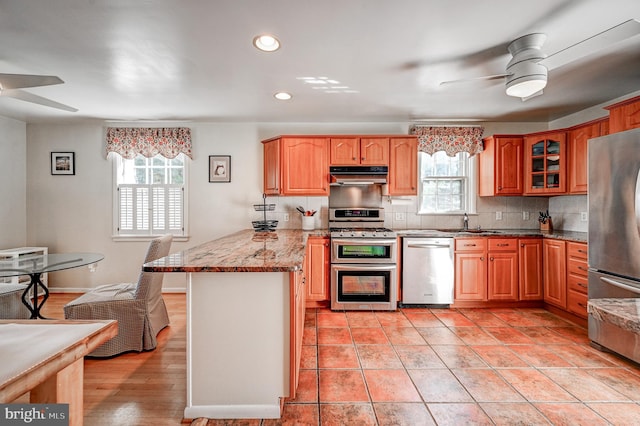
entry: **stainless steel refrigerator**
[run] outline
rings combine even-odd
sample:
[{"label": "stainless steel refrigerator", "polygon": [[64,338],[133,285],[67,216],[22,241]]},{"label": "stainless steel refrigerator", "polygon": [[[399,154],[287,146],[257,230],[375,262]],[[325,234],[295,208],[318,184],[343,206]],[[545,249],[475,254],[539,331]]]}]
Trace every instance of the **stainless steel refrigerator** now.
[{"label": "stainless steel refrigerator", "polygon": [[[588,247],[589,279],[588,290],[589,300],[605,298],[640,298],[640,128],[588,140],[588,167],[589,179],[588,202],[589,210]],[[589,338],[596,344],[633,359],[640,356],[640,335],[601,321],[589,314]],[[640,299],[637,304],[640,317]]]}]

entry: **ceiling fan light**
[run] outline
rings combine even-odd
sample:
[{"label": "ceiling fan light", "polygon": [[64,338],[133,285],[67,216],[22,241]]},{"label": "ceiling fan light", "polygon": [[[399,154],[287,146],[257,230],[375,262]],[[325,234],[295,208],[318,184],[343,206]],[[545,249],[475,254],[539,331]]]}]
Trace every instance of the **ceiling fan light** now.
[{"label": "ceiling fan light", "polygon": [[524,61],[513,65],[506,70],[511,73],[507,78],[506,85],[506,94],[510,96],[525,98],[530,96],[546,87],[547,81],[547,68],[533,61]]},{"label": "ceiling fan light", "polygon": [[510,96],[525,98],[530,96],[546,87],[547,81],[546,76],[534,75],[532,76],[526,76],[508,83],[506,89],[506,94]]}]

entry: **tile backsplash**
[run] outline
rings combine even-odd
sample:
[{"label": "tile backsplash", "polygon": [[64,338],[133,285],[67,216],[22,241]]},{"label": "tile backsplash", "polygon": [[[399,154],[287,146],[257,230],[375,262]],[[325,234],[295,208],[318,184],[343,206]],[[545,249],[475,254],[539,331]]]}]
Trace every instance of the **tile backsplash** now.
[{"label": "tile backsplash", "polygon": [[[583,195],[574,196],[540,197],[477,197],[476,214],[469,214],[469,227],[473,229],[479,226],[483,229],[539,229],[538,219],[539,212],[548,210],[552,218],[554,229],[587,232],[588,222],[582,220],[583,213],[587,213],[587,197]],[[394,229],[428,229],[461,228],[463,224],[463,215],[417,215],[417,197],[386,197],[382,198],[385,211],[385,226]],[[296,211],[296,206],[301,206],[306,210],[317,210],[314,220],[316,229],[328,228],[328,197],[269,197],[267,202],[276,204],[275,211],[267,213],[269,219],[279,220],[278,228],[298,229],[302,228],[302,215]],[[261,213],[253,211],[253,220],[261,220]],[[496,215],[498,211],[503,219],[497,220]]]}]

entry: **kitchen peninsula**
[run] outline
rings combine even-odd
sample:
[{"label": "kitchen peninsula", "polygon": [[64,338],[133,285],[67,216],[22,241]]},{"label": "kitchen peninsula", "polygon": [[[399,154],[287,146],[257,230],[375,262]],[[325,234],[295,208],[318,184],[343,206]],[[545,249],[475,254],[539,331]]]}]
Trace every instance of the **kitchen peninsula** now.
[{"label": "kitchen peninsula", "polygon": [[307,234],[299,230],[280,230],[273,232],[258,232],[244,230],[143,265],[143,270],[151,272],[187,272],[187,405],[184,411],[184,418],[279,418],[284,397],[294,397],[299,367],[304,320],[305,292],[302,271]]}]

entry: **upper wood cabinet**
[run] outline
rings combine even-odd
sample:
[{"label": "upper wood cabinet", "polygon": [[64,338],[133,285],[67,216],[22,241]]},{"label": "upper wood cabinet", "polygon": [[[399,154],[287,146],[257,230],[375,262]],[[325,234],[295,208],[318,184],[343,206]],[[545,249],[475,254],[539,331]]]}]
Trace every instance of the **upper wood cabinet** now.
[{"label": "upper wood cabinet", "polygon": [[330,165],[389,165],[389,137],[330,137]]},{"label": "upper wood cabinet", "polygon": [[524,140],[522,136],[514,135],[494,135],[483,140],[484,144],[484,148],[483,152],[479,154],[479,196],[523,195],[523,181],[524,177],[523,170]]},{"label": "upper wood cabinet", "polygon": [[272,140],[263,141],[264,159],[264,193],[269,194],[296,196],[308,195],[313,196],[327,196],[329,192],[329,146],[327,137],[301,136],[283,136]]},{"label": "upper wood cabinet", "polygon": [[389,165],[388,188],[389,195],[417,195],[417,185],[418,181],[417,172],[418,165],[417,154],[417,137],[394,137],[390,138],[389,147],[390,154]]},{"label": "upper wood cabinet", "polygon": [[568,179],[569,187],[567,192],[571,194],[586,194],[588,189],[588,176],[587,172],[588,156],[588,140],[590,139],[608,134],[608,119],[604,118],[599,120],[571,128],[568,133],[568,150],[569,156]]},{"label": "upper wood cabinet", "polygon": [[524,194],[531,195],[560,194],[565,193],[567,187],[566,158],[567,154],[566,143],[566,132],[548,132],[529,135],[525,136],[525,148],[524,159],[525,165],[524,169],[525,173],[524,179],[525,183]]},{"label": "upper wood cabinet", "polygon": [[636,128],[640,128],[640,96],[638,96],[606,107],[609,112],[609,129],[610,133],[615,133]]}]

